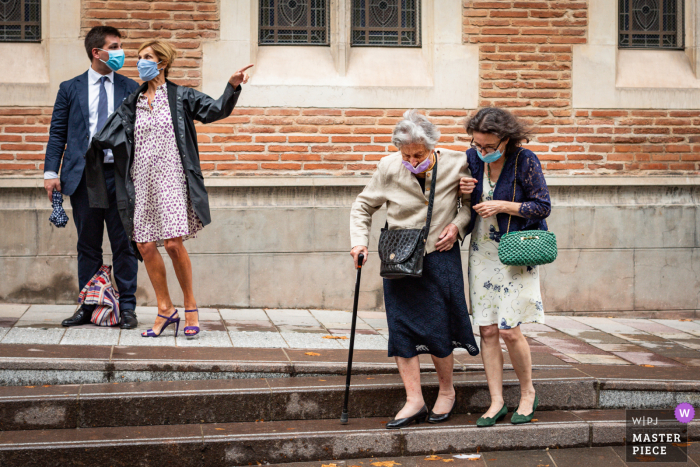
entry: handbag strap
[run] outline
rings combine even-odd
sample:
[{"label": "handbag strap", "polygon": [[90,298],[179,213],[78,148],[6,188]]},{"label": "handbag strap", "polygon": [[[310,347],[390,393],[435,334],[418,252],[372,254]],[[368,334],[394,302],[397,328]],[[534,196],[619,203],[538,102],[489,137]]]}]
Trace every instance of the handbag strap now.
[{"label": "handbag strap", "polygon": [[433,175],[431,183],[431,191],[429,199],[428,212],[426,220],[426,239],[429,234],[432,216],[436,183],[437,176],[438,162],[438,155],[436,152],[435,157],[435,163],[433,169]]},{"label": "handbag strap", "polygon": [[[514,177],[513,192],[512,202],[515,202],[515,195],[517,176],[517,168],[518,160],[520,153],[523,149],[521,147],[516,156],[514,173]],[[509,231],[512,215],[509,215],[508,227],[507,228],[507,233],[509,233]]]}]

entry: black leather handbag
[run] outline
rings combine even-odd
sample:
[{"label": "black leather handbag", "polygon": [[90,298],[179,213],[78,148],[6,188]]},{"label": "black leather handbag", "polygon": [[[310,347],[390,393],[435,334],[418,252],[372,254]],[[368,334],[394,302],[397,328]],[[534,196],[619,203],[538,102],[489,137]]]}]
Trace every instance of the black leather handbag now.
[{"label": "black leather handbag", "polygon": [[407,277],[421,277],[423,270],[423,261],[426,244],[430,229],[437,175],[438,161],[436,156],[433,172],[426,224],[422,229],[406,229],[388,230],[388,222],[381,231],[378,248],[378,253],[381,261],[380,276],[387,279],[397,279]]}]

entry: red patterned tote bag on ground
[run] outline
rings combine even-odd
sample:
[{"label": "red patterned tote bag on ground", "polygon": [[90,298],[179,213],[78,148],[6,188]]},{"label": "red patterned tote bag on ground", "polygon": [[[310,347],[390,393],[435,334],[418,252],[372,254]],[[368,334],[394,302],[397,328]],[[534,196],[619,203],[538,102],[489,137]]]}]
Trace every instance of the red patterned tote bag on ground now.
[{"label": "red patterned tote bag on ground", "polygon": [[103,265],[100,269],[86,285],[80,293],[79,300],[79,304],[92,305],[96,305],[91,318],[91,322],[99,326],[114,326],[118,325],[120,320],[119,303],[119,295],[112,285],[110,278],[112,266]]}]

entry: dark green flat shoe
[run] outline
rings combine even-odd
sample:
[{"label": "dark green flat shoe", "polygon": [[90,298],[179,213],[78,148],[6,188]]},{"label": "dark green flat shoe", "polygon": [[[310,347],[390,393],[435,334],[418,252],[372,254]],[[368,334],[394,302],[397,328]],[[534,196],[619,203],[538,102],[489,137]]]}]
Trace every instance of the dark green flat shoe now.
[{"label": "dark green flat shoe", "polygon": [[476,425],[478,427],[487,427],[494,426],[496,422],[501,420],[508,414],[508,409],[505,403],[498,413],[493,417],[481,417],[477,420]]},{"label": "dark green flat shoe", "polygon": [[528,415],[522,415],[517,413],[517,406],[511,418],[511,424],[521,424],[531,422],[534,417],[535,411],[538,406],[538,396],[536,395],[534,400],[532,413]]}]

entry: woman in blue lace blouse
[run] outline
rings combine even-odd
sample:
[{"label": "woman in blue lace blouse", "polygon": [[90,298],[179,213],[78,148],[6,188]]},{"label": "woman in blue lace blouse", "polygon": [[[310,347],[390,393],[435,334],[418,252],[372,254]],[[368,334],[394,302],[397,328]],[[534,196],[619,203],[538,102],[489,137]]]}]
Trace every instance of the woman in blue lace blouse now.
[{"label": "woman in blue lace blouse", "polygon": [[506,415],[508,410],[504,402],[502,384],[503,359],[499,337],[504,339],[521,387],[520,403],[511,416],[511,423],[524,423],[532,420],[538,401],[531,379],[532,364],[529,346],[519,327],[521,323],[544,323],[544,316],[540,288],[538,267],[506,266],[498,258],[498,246],[501,236],[508,231],[535,230],[547,230],[545,219],[551,212],[550,197],[539,160],[533,152],[521,147],[521,143],[528,140],[526,127],[508,111],[497,108],[483,108],[466,123],[466,130],[472,137],[471,149],[467,151],[467,159],[473,178],[463,178],[460,183],[462,194],[471,194],[472,215],[467,231],[471,233],[469,257],[469,280],[471,311],[474,322],[480,329],[482,356],[491,398],[491,407],[477,422],[477,426],[491,426]]}]

